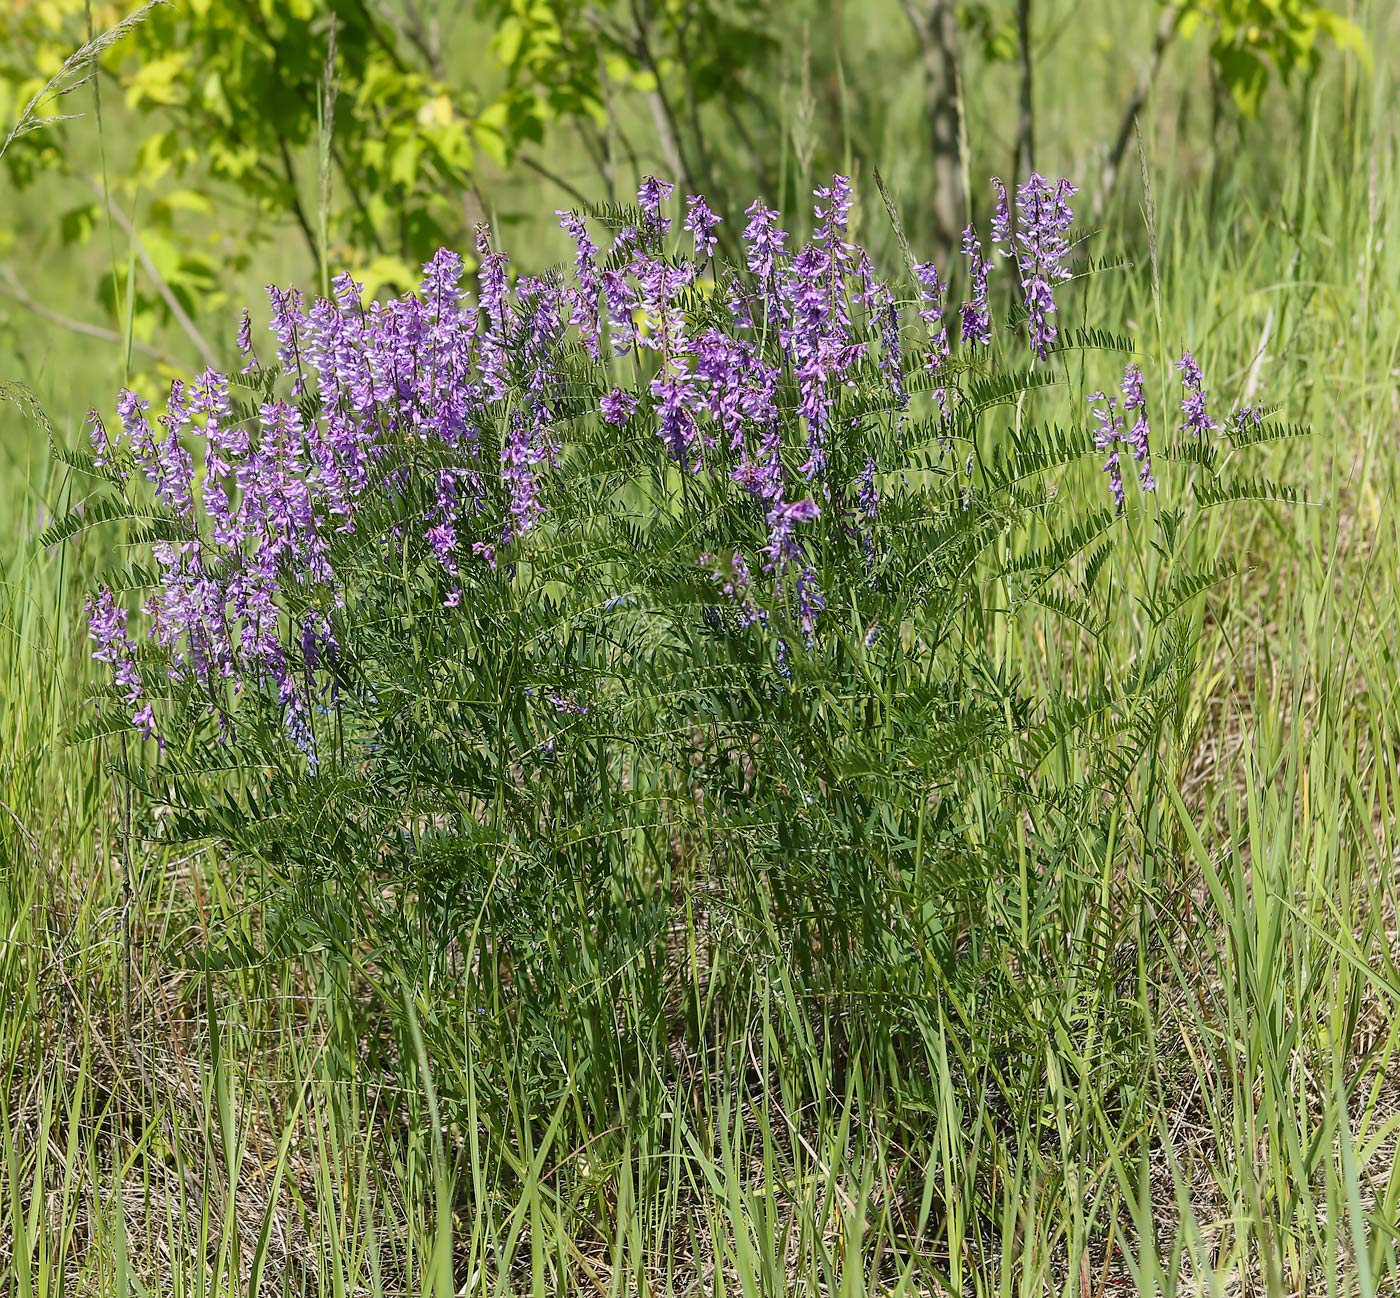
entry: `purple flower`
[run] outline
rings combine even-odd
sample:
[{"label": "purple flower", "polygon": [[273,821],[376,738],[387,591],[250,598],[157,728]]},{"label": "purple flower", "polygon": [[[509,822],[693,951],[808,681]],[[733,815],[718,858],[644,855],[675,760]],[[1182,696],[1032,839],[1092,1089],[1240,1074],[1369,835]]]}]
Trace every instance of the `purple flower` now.
[{"label": "purple flower", "polygon": [[608,313],[609,331],[612,339],[614,356],[624,356],[631,348],[636,336],[633,318],[633,310],[637,301],[636,291],[623,273],[615,270],[605,270],[602,274],[602,287]]},{"label": "purple flower", "polygon": [[239,353],[248,361],[242,372],[246,373],[251,371],[256,365],[256,356],[254,352],[251,336],[251,317],[246,307],[241,313],[236,342]]},{"label": "purple flower", "polygon": [[1074,219],[1068,200],[1078,191],[1068,180],[1051,181],[1036,173],[1017,188],[1017,260],[1031,345],[1038,359],[1044,363],[1059,334],[1051,318],[1057,311],[1053,290],[1054,285],[1071,277],[1067,262],[1069,245],[1066,237]]},{"label": "purple flower", "polygon": [[571,308],[570,322],[578,330],[591,357],[595,360],[600,359],[599,334],[599,299],[602,288],[602,280],[595,263],[597,248],[591,241],[583,218],[575,212],[557,210],[556,215],[561,218],[561,227],[567,231],[576,244],[576,283],[567,293]]},{"label": "purple flower", "polygon": [[[156,718],[151,704],[147,702],[144,706],[135,712],[132,717],[132,723],[138,730],[144,740],[149,740],[156,735]],[[162,749],[164,744],[160,740]]]},{"label": "purple flower", "polygon": [[670,230],[670,219],[661,215],[661,207],[674,191],[674,184],[658,180],[655,176],[647,175],[643,179],[638,192],[638,204],[641,209],[646,229],[658,237],[663,236]]},{"label": "purple flower", "polygon": [[920,317],[927,327],[931,343],[928,358],[928,367],[935,371],[941,368],[950,355],[950,349],[947,330],[943,317],[945,289],[935,265],[931,263],[916,263],[913,268],[919,287]]},{"label": "purple flower", "polygon": [[528,531],[539,520],[542,511],[538,496],[538,488],[535,471],[542,458],[522,413],[518,407],[512,412],[508,433],[501,448],[502,477],[506,484],[509,500],[510,519],[502,530],[502,544],[506,543]]},{"label": "purple flower", "polygon": [[673,459],[692,472],[698,471],[700,463],[699,457],[690,454],[698,432],[696,421],[690,408],[694,397],[694,379],[686,368],[668,365],[663,372],[651,381],[650,390],[655,400],[658,423],[657,432]]},{"label": "purple flower", "polygon": [[1185,395],[1180,403],[1185,418],[1181,426],[1181,431],[1190,433],[1196,437],[1220,430],[1220,425],[1210,418],[1207,407],[1207,395],[1204,390],[1202,371],[1189,350],[1182,357],[1176,366],[1182,375],[1182,382]]},{"label": "purple flower", "polygon": [[153,461],[155,452],[154,438],[145,414],[150,404],[128,389],[122,389],[118,395],[117,409],[123,432],[138,464],[145,466]]},{"label": "purple flower", "polygon": [[767,615],[755,602],[751,593],[752,580],[749,568],[743,555],[735,552],[727,564],[723,564],[712,554],[699,555],[699,563],[709,570],[711,579],[720,585],[722,592],[737,609],[740,626],[745,627],[755,624],[766,624]]},{"label": "purple flower", "polygon": [[600,409],[606,423],[619,426],[625,424],[635,411],[638,403],[634,395],[619,388],[615,387],[600,400]]},{"label": "purple flower", "polygon": [[840,275],[849,274],[854,267],[855,249],[847,240],[850,216],[854,200],[850,179],[838,174],[832,176],[829,186],[815,188],[814,214],[816,222],[812,242],[825,250],[829,257],[833,284]]},{"label": "purple flower", "polygon": [[97,645],[91,657],[107,664],[111,670],[114,683],[127,703],[136,703],[143,691],[141,676],[135,660],[135,650],[127,629],[127,610],[117,602],[110,589],[103,587],[85,604],[89,625],[89,638]]},{"label": "purple flower", "polygon": [[[793,596],[799,623],[806,641],[810,646],[818,617],[826,602],[817,584],[815,572],[803,559],[803,552],[795,534],[797,525],[817,519],[821,511],[812,499],[804,499],[788,504],[776,503],[769,515],[769,540],[764,548],[765,570],[777,577],[776,594],[782,599],[785,572],[796,562],[799,568],[793,586]],[[780,654],[786,654],[780,645]]]},{"label": "purple flower", "polygon": [[857,502],[862,518],[869,523],[877,519],[879,511],[879,500],[877,487],[875,482],[876,464],[873,457],[868,457],[858,478]]},{"label": "purple flower", "polygon": [[766,207],[761,201],[755,200],[744,213],[749,219],[743,234],[745,249],[745,262],[748,268],[760,281],[765,297],[773,297],[779,268],[787,256],[785,245],[789,233],[778,225],[779,213]]},{"label": "purple flower", "polygon": [[770,427],[756,456],[751,456],[747,447],[744,447],[740,462],[731,475],[748,493],[764,503],[766,509],[781,499],[784,487],[783,471],[780,456],[780,441],[777,426]]},{"label": "purple flower", "polygon": [[272,309],[271,327],[278,341],[278,358],[284,369],[297,375],[293,388],[294,395],[300,396],[304,390],[305,376],[302,366],[302,326],[304,299],[298,290],[283,291],[272,285],[267,285],[267,292]]},{"label": "purple flower", "polygon": [[1011,224],[1011,217],[1006,188],[1000,179],[994,178],[990,181],[998,196],[992,221],[992,246],[1005,260],[1012,260],[1014,253],[1014,248]]},{"label": "purple flower", "polygon": [[800,557],[801,551],[795,540],[795,530],[798,524],[811,521],[820,516],[820,508],[812,499],[803,499],[788,504],[776,503],[769,515],[769,542],[763,551],[766,557],[765,570],[770,572],[780,570],[795,558]]},{"label": "purple flower", "polygon": [[507,297],[509,258],[503,253],[492,250],[489,229],[483,224],[477,227],[477,248],[482,257],[479,272],[480,304],[487,323],[478,343],[478,363],[485,390],[493,400],[500,400],[506,395],[507,341],[511,327]]},{"label": "purple flower", "polygon": [[873,457],[868,457],[858,478],[857,503],[860,526],[860,541],[867,569],[873,568],[875,556],[874,526],[878,519],[879,511],[879,496],[875,480],[876,464]]},{"label": "purple flower", "polygon": [[1114,498],[1117,511],[1121,514],[1124,507],[1125,495],[1118,448],[1118,444],[1122,437],[1123,421],[1117,412],[1117,400],[1101,392],[1091,393],[1088,399],[1093,405],[1092,412],[1096,422],[1095,445],[1098,450],[1109,452],[1101,469],[1109,475],[1110,491]]},{"label": "purple flower", "polygon": [[988,284],[991,262],[983,256],[982,244],[970,224],[963,232],[961,248],[970,263],[969,269],[972,291],[972,301],[964,301],[960,308],[962,342],[968,346],[991,345],[991,327]]},{"label": "purple flower", "polygon": [[[920,315],[929,332],[930,344],[927,360],[928,369],[936,373],[945,367],[951,352],[946,324],[943,317],[945,289],[934,263],[916,263],[913,269],[919,285]],[[946,387],[940,384],[932,393],[944,423],[951,417]]]},{"label": "purple flower", "polygon": [[790,261],[784,281],[779,340],[798,382],[798,412],[806,422],[808,457],[801,470],[809,480],[823,475],[826,465],[826,440],[837,387],[864,351],[863,344],[853,341],[845,280],[853,265],[854,250],[844,237],[851,204],[850,185],[843,177],[834,176],[830,187],[816,189],[818,226],[811,241]]},{"label": "purple flower", "polygon": [[879,365],[894,398],[895,407],[902,412],[908,407],[909,399],[903,380],[903,358],[899,312],[890,289],[876,277],[868,255],[862,252],[859,263],[862,285],[861,296],[871,319],[879,325],[881,344]]},{"label": "purple flower", "polygon": [[110,589],[104,587],[87,600],[86,609],[89,622],[89,636],[97,646],[92,656],[96,660],[112,663],[124,654],[131,652],[131,643],[126,631],[127,610],[116,603],[115,597]]},{"label": "purple flower", "polygon": [[90,409],[87,416],[90,440],[94,453],[94,464],[99,467],[105,465],[114,448],[99,412],[95,409]]},{"label": "purple flower", "polygon": [[714,214],[702,196],[691,195],[687,197],[687,213],[683,228],[694,235],[696,256],[713,257],[717,244],[717,240],[714,231],[722,219]]},{"label": "purple flower", "polygon": [[1135,461],[1140,465],[1139,478],[1140,487],[1145,492],[1153,492],[1157,489],[1155,479],[1152,473],[1149,441],[1150,429],[1146,413],[1146,404],[1143,392],[1143,378],[1141,370],[1137,365],[1130,364],[1125,367],[1122,385],[1124,417],[1134,416],[1134,422],[1127,435],[1127,439],[1132,446]]}]

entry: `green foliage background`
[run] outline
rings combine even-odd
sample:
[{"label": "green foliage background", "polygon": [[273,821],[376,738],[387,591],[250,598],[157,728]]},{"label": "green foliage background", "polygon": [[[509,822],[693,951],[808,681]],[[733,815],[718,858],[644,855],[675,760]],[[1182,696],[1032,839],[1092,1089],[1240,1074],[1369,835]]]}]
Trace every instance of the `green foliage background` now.
[{"label": "green foliage background", "polygon": [[[642,171],[668,176],[735,214],[759,193],[789,213],[805,214],[811,184],[834,169],[886,173],[917,247],[929,249],[936,182],[925,117],[927,70],[914,34],[943,0],[760,4],[708,0],[183,0],[154,6],[132,33],[101,56],[96,77],[56,105],[81,117],[20,138],[4,157],[7,218],[0,222],[0,330],[31,379],[74,342],[54,316],[118,334],[122,345],[100,357],[109,375],[170,371],[192,351],[225,358],[233,311],[272,278],[322,284],[333,268],[353,269],[371,294],[412,286],[422,261],[444,243],[468,253],[472,224],[490,218],[502,227],[518,264],[548,264],[561,254],[547,214],[553,207],[630,199]],[[1146,122],[1154,152],[1181,158],[1189,174],[1215,175],[1220,155],[1305,109],[1325,48],[1361,51],[1338,75],[1359,78],[1366,53],[1359,26],[1319,0],[1188,0],[1185,4],[1052,2],[1037,4],[1029,32],[1040,169],[1077,178],[1092,195],[1119,119],[1162,52],[1178,66]],[[955,6],[965,151],[959,192],[985,193],[984,176],[1015,172],[1016,4],[984,1]],[[118,4],[76,0],[14,0],[0,15],[0,121],[7,122],[75,47],[131,11]],[[880,221],[858,234],[894,251]],[[1265,98],[1270,80],[1288,82],[1294,94]]]}]

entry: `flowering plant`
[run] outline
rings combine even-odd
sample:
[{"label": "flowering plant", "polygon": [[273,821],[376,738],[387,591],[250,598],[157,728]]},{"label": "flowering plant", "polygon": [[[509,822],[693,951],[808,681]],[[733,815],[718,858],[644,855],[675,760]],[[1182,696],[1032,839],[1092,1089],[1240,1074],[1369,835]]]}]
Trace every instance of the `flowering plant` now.
[{"label": "flowering plant", "polygon": [[[593,900],[659,861],[752,872],[798,927],[832,928],[801,946],[814,958],[850,940],[838,919],[847,900],[883,878],[882,915],[925,888],[928,860],[945,863],[938,907],[966,908],[1005,841],[1033,823],[1041,853],[1111,807],[1135,763],[1161,741],[1189,655],[1190,631],[1178,611],[1221,575],[1166,564],[1138,660],[1106,664],[1090,699],[1036,696],[995,654],[997,628],[1022,617],[1062,617],[1087,653],[1113,602],[1097,583],[1116,531],[1178,554],[1188,483],[1167,510],[1146,507],[1163,463],[1190,468],[1196,506],[1218,504],[1259,487],[1220,469],[1199,366],[1184,357],[1186,435],[1153,447],[1141,368],[1128,364],[1118,400],[1094,394],[1096,430],[1037,425],[1026,408],[1088,355],[1129,341],[1057,323],[1073,267],[1071,183],[1034,176],[998,202],[987,255],[974,228],[964,234],[966,298],[953,310],[947,273],[907,257],[907,287],[885,280],[851,236],[852,186],[839,175],[816,192],[813,233],[800,247],[761,201],[746,210],[737,262],[718,255],[722,218],[694,195],[673,237],[672,186],[648,177],[633,208],[559,216],[575,247],[570,271],[516,276],[486,228],[477,232],[477,296],[467,296],[462,258],[444,249],[426,266],[420,294],[366,305],[348,276],[324,300],[271,288],[271,346],[257,345],[246,313],[239,332],[240,371],[177,382],[154,426],[145,400],[123,391],[115,429],[92,417],[92,453],[69,458],[95,478],[94,495],[46,536],[48,544],[95,524],[122,525],[127,555],[89,603],[94,655],[112,669],[99,729],[134,727],[156,746],[138,778],[169,810],[164,833],[206,838],[355,881],[384,877],[439,918],[491,904],[503,933],[522,923],[542,879],[573,879]],[[1099,456],[1113,499],[1079,505],[1075,462]],[[1014,299],[1008,327],[993,327],[998,279]],[[1245,446],[1276,432],[1256,418],[1229,435]],[[1136,497],[1124,490],[1120,444],[1138,464]],[[1050,760],[1071,739],[1088,767]]]}]

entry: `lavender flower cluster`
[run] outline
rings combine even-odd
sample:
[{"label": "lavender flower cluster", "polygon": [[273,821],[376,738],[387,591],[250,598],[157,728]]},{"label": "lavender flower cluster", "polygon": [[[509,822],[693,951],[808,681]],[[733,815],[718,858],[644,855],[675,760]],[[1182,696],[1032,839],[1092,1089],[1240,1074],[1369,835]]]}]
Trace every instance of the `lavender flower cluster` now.
[{"label": "lavender flower cluster", "polygon": [[[1120,444],[1128,444],[1139,467],[1138,480],[1141,490],[1146,493],[1156,492],[1156,483],[1152,470],[1149,440],[1150,428],[1147,417],[1142,371],[1135,363],[1125,367],[1121,388],[1122,397],[1121,414],[1118,399],[1099,391],[1089,396],[1096,422],[1095,449],[1108,453],[1102,467],[1109,476],[1110,491],[1120,514],[1125,506],[1125,491],[1119,451]],[[1133,416],[1132,428],[1127,429],[1127,416]]]},{"label": "lavender flower cluster", "polygon": [[[1071,278],[1068,262],[1070,245],[1067,237],[1074,221],[1070,201],[1079,190],[1065,178],[1054,182],[1034,172],[1029,179],[1017,187],[1014,219],[1003,182],[994,180],[998,201],[992,224],[993,243],[1003,257],[1016,265],[1031,345],[1039,361],[1046,362],[1059,336],[1053,317],[1057,312],[1054,286]],[[974,334],[979,336],[985,327],[984,315],[978,309],[978,294],[985,298],[985,267],[973,235],[964,235],[964,248],[973,259],[974,301]]]},{"label": "lavender flower cluster", "polygon": [[[1126,495],[1119,447],[1128,446],[1138,467],[1139,488],[1146,493],[1156,492],[1157,484],[1152,469],[1149,427],[1141,368],[1131,363],[1125,369],[1121,387],[1122,399],[1095,391],[1088,398],[1095,423],[1095,449],[1106,454],[1101,469],[1108,475],[1110,492],[1120,513],[1124,510]],[[1174,364],[1181,376],[1182,393],[1181,406],[1183,420],[1178,430],[1198,440],[1223,430],[1223,425],[1210,415],[1203,371],[1189,350]],[[1235,411],[1232,419],[1237,430],[1244,431],[1263,422],[1263,414],[1247,405]]]},{"label": "lavender flower cluster", "polygon": [[[141,610],[148,647],[139,651],[123,603],[105,587],[89,601],[90,636],[142,734],[157,735],[158,674],[198,690],[223,734],[231,733],[235,699],[249,689],[276,700],[290,738],[316,763],[315,715],[331,701],[331,668],[340,653],[348,576],[336,570],[337,539],[364,527],[368,504],[392,497],[428,503],[377,541],[388,563],[415,547],[441,569],[446,608],[463,607],[465,585],[510,572],[507,560],[548,517],[549,484],[563,465],[580,365],[590,377],[598,419],[624,432],[649,430],[683,476],[705,473],[738,491],[767,533],[758,553],[701,556],[746,623],[770,626],[774,614],[812,641],[825,603],[813,556],[813,527],[825,517],[831,536],[853,538],[869,571],[875,565],[880,467],[861,438],[861,419],[903,420],[912,400],[898,297],[851,239],[851,183],[840,175],[816,190],[814,233],[796,249],[776,212],[755,201],[740,236],[743,270],[717,261],[719,218],[700,196],[688,196],[682,228],[692,248],[667,252],[673,186],[649,176],[640,187],[636,220],[618,230],[605,254],[578,213],[558,213],[575,251],[570,272],[512,276],[508,258],[479,227],[475,300],[466,293],[462,258],[443,249],[426,265],[419,294],[364,305],[360,286],[342,274],[329,300],[269,288],[271,349],[260,356],[245,312],[238,333],[242,376],[207,371],[191,383],[177,381],[153,426],[146,400],[121,392],[118,433],[91,417],[96,463],[151,492],[174,528],[151,546],[158,577]],[[1045,361],[1056,339],[1054,287],[1065,279],[1073,185],[1034,176],[1018,190],[1015,227],[1002,187],[991,242],[1018,267],[1033,352]],[[953,348],[945,316],[948,282],[932,264],[916,266],[917,311],[926,332],[936,419],[949,420]],[[988,256],[971,226],[963,237],[970,295],[957,312],[965,360],[992,341]],[[1144,490],[1152,487],[1139,377],[1123,388]],[[841,413],[846,391],[877,383],[884,395],[854,415]],[[234,388],[261,392],[255,413],[235,415]]]}]

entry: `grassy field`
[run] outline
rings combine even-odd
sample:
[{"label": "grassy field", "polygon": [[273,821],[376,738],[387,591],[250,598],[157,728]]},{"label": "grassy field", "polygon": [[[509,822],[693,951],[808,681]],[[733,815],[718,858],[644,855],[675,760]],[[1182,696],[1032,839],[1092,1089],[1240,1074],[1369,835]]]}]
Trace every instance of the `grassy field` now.
[{"label": "grassy field", "polygon": [[[1318,85],[1285,156],[1240,157],[1200,184],[1197,169],[1165,147],[1149,155],[1155,273],[1142,209],[1125,200],[1106,220],[1103,254],[1126,250],[1134,264],[1086,289],[1102,317],[1128,321],[1177,351],[1188,343],[1224,401],[1277,404],[1313,436],[1271,451],[1270,473],[1295,484],[1302,503],[1266,503],[1219,516],[1200,531],[1195,558],[1231,561],[1239,575],[1212,592],[1200,614],[1200,662],[1182,732],[1189,735],[1131,789],[1120,853],[1087,838],[1061,865],[1061,879],[1035,891],[1026,948],[1045,964],[988,974],[988,1003],[931,986],[915,1031],[927,1071],[926,1142],[916,1152],[885,1120],[891,1098],[828,1048],[840,1016],[862,1013],[794,984],[782,940],[698,885],[671,935],[716,994],[693,1007],[706,1050],[673,1047],[619,1081],[611,1122],[577,1081],[652,1012],[648,969],[593,966],[566,928],[540,936],[559,945],[559,1020],[545,1037],[454,1018],[450,996],[381,963],[348,931],[340,943],[210,972],[197,956],[216,938],[262,933],[259,884],[210,851],[180,858],[145,848],[138,815],[108,771],[120,754],[66,743],[90,678],[82,600],[93,556],[69,545],[49,554],[32,542],[67,497],[40,434],[6,414],[4,494],[14,539],[0,548],[0,1294],[1400,1294],[1400,209],[1396,125],[1382,31],[1372,77],[1350,103],[1336,80]],[[994,647],[999,664],[1049,688],[1082,690],[1086,667],[1051,621],[1028,620]],[[60,439],[77,440],[73,412],[108,398],[110,356],[48,357],[30,381],[53,403]],[[1131,546],[1114,554],[1112,577],[1129,609],[1156,560]],[[1010,987],[1037,1049],[1008,1051],[992,982]],[[408,1040],[381,1037],[384,1006],[416,1025]],[[1126,662],[1146,632],[1143,618],[1116,624]],[[1064,393],[1056,417],[1080,419],[1083,384]]]}]

